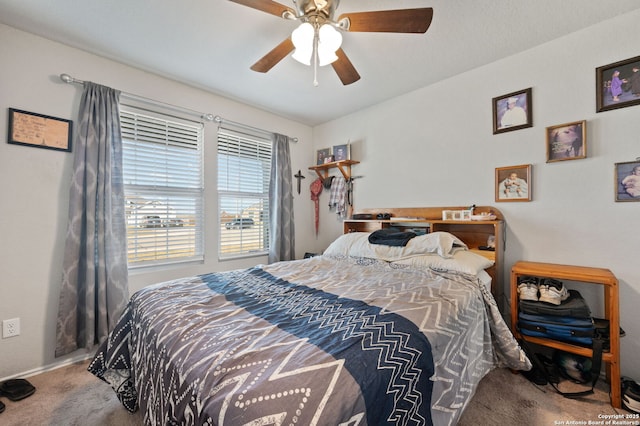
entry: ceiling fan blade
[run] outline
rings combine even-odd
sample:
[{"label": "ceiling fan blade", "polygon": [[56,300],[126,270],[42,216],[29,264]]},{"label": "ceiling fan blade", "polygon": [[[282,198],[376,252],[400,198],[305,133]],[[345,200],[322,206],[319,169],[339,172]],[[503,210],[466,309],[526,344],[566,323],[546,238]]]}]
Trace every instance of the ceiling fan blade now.
[{"label": "ceiling fan blade", "polygon": [[331,64],[333,68],[344,85],[348,85],[353,83],[359,80],[360,76],[351,62],[346,55],[342,48],[341,48],[336,51],[336,55],[338,56],[338,60],[337,60]]},{"label": "ceiling fan blade", "polygon": [[348,13],[340,15],[338,22],[347,19],[349,23],[347,30],[351,32],[385,32],[408,33],[425,33],[430,26],[433,16],[433,8],[417,8],[415,9],[391,10]]},{"label": "ceiling fan blade", "polygon": [[283,17],[288,12],[295,16],[294,10],[286,6],[271,0],[230,0],[230,1],[243,5],[268,13],[279,17]]},{"label": "ceiling fan blade", "polygon": [[254,64],[250,68],[251,70],[264,73],[268,72],[269,70],[284,58],[296,48],[290,38],[287,38]]}]

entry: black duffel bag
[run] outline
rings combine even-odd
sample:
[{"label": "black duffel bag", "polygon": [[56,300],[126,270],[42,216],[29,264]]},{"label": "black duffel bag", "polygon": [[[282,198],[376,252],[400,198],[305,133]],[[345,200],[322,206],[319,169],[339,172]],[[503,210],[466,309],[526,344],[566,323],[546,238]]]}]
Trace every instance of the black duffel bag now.
[{"label": "black duffel bag", "polygon": [[580,293],[576,290],[568,290],[569,297],[559,305],[555,305],[548,303],[536,301],[520,300],[520,311],[524,313],[536,315],[544,315],[565,316],[579,318],[591,318],[591,310]]}]

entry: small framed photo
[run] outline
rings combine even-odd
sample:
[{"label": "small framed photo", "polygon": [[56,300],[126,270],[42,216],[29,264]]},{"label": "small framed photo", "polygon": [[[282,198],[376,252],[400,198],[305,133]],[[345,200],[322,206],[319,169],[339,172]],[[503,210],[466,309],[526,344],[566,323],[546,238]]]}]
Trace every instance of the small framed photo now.
[{"label": "small framed photo", "polygon": [[316,151],[316,165],[321,165],[332,161],[331,159],[332,155],[331,152],[331,148],[325,148]]},{"label": "small framed photo", "polygon": [[528,88],[521,91],[511,93],[493,98],[492,102],[493,114],[493,134],[495,134],[527,128],[533,126],[532,115],[532,89]]},{"label": "small framed photo", "polygon": [[615,164],[615,202],[640,201],[640,160],[618,163]]},{"label": "small framed photo", "polygon": [[495,168],[495,202],[522,202],[531,201],[532,188],[531,173],[532,166],[530,164],[523,165]]},{"label": "small framed photo", "polygon": [[49,149],[70,152],[72,148],[72,121],[70,120],[9,108],[8,143]]},{"label": "small framed photo", "polygon": [[341,145],[337,145],[333,146],[333,151],[334,161],[350,160],[350,144],[343,144]]},{"label": "small framed photo", "polygon": [[471,219],[471,210],[442,210],[442,220],[449,220],[470,221]]},{"label": "small framed photo", "polygon": [[552,126],[546,128],[547,163],[552,162],[586,158],[587,152],[586,127],[586,120],[579,121]]},{"label": "small framed photo", "polygon": [[596,95],[597,107],[596,112],[601,112],[640,104],[640,56],[596,68]]}]

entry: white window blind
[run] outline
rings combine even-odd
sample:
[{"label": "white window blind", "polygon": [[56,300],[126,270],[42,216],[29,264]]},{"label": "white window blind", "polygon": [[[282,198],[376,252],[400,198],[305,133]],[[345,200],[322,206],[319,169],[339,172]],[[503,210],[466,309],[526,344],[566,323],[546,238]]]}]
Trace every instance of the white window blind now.
[{"label": "white window blind", "polygon": [[220,230],[219,247],[219,255],[220,259],[251,255],[262,255],[268,253],[269,245],[268,225],[269,210],[269,187],[272,147],[270,134],[235,130],[220,127],[218,131],[218,185]]},{"label": "white window blind", "polygon": [[123,170],[125,194],[128,249],[128,259],[130,267],[202,260],[204,251],[203,246],[203,125],[155,112],[151,112],[122,105],[120,110],[123,144]]}]

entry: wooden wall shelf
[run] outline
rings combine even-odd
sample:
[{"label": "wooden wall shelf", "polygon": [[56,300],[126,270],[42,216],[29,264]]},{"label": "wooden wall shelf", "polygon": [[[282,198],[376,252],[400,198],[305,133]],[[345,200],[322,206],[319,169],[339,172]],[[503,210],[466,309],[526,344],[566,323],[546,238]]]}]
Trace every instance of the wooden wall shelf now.
[{"label": "wooden wall shelf", "polygon": [[329,171],[334,168],[340,169],[339,170],[345,179],[345,180],[349,180],[351,177],[351,166],[359,163],[359,161],[351,160],[340,160],[342,161],[337,161],[309,167],[310,170],[314,170],[317,174],[322,180],[326,179],[329,175]]}]

